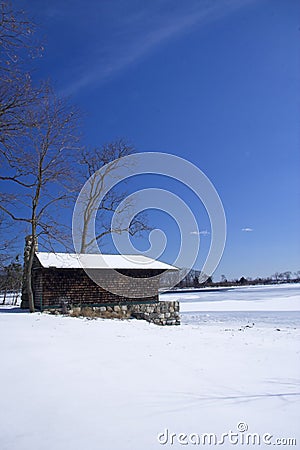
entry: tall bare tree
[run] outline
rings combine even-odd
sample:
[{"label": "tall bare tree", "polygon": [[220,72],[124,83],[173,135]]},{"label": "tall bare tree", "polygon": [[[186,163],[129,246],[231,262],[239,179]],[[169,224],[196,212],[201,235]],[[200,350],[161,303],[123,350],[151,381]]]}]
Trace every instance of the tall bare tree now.
[{"label": "tall bare tree", "polygon": [[[80,164],[81,168],[80,172],[83,179],[89,181],[86,187],[86,193],[83,203],[84,214],[81,235],[81,253],[89,253],[95,244],[101,245],[105,236],[117,233],[128,232],[131,236],[138,235],[144,231],[151,229],[148,225],[146,215],[142,213],[135,216],[129,225],[121,220],[116,222],[116,226],[112,229],[111,218],[116,211],[120,203],[125,199],[123,207],[118,209],[119,216],[123,217],[130,213],[133,205],[130,201],[126,201],[127,194],[126,190],[118,188],[112,188],[104,197],[103,194],[106,180],[108,176],[117,176],[121,159],[135,152],[135,148],[122,138],[117,140],[96,148],[82,150]],[[95,212],[97,212],[96,233],[95,237],[91,238],[88,235],[88,229]],[[99,169],[103,169],[97,176],[93,176]],[[120,164],[128,164],[125,161]]]},{"label": "tall bare tree", "polygon": [[[35,249],[34,244],[38,236],[51,243],[51,239],[58,240],[61,227],[57,219],[58,212],[57,205],[68,200],[70,196],[69,188],[74,178],[72,160],[78,148],[78,110],[70,106],[67,102],[56,97],[49,87],[35,106],[27,110],[26,116],[33,126],[23,129],[23,135],[14,142],[14,146],[5,147],[2,151],[2,168],[0,178],[3,187],[2,194],[6,199],[6,204],[0,203],[0,210],[12,220],[24,224],[32,237],[32,241],[25,273],[26,287],[30,311],[34,311],[34,306],[31,277],[33,259]],[[10,194],[13,185],[14,195]]]}]

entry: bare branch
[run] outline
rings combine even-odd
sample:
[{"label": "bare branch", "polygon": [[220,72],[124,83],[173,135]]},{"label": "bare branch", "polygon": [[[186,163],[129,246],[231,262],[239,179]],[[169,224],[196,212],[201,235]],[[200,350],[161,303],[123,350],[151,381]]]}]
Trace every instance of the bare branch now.
[{"label": "bare branch", "polygon": [[22,181],[15,177],[8,177],[0,176],[0,180],[5,181],[11,181],[16,183],[24,187],[25,187],[29,188],[34,186],[34,183],[29,184],[27,183],[22,182]]},{"label": "bare branch", "polygon": [[[122,157],[129,155],[135,151],[134,147],[126,142],[123,138],[90,150],[85,149],[81,153],[81,159],[80,161],[82,169],[81,173],[88,182],[86,186],[86,197],[83,201],[83,226],[81,238],[81,252],[88,252],[96,242],[100,244],[105,236],[113,234],[118,234],[126,232],[133,236],[151,229],[147,224],[146,218],[145,214],[140,214],[132,220],[129,226],[119,222],[116,227],[112,227],[109,218],[117,212],[124,218],[126,216],[130,217],[133,206],[129,201],[124,202],[121,209],[119,205],[127,196],[127,192],[119,187],[112,188],[104,197],[105,180],[110,176],[118,176],[118,171],[120,164],[131,164],[126,161],[120,161]],[[96,230],[97,228],[96,237],[89,239],[87,235],[90,222],[97,215]],[[101,172],[96,172],[101,168]]]},{"label": "bare branch", "polygon": [[15,221],[20,221],[28,223],[31,223],[31,220],[23,217],[17,217],[10,211],[2,205],[0,203],[0,210],[6,213],[9,217]]}]

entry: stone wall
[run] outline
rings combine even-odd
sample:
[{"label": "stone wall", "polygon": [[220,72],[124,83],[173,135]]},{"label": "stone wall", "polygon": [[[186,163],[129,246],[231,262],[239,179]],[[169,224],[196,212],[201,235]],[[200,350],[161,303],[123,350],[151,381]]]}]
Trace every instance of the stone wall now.
[{"label": "stone wall", "polygon": [[[28,263],[31,247],[33,244],[33,240],[31,235],[27,235],[25,239],[24,256],[24,266],[22,284],[21,304],[21,308],[26,310],[29,306],[28,301],[28,296],[26,284],[26,280],[25,273],[26,273],[25,268]],[[37,239],[35,239],[34,246],[35,251],[38,251],[38,248]]]},{"label": "stone wall", "polygon": [[156,303],[112,305],[108,306],[99,306],[95,307],[86,305],[82,306],[74,305],[64,305],[60,308],[44,310],[53,314],[59,314],[63,313],[74,317],[105,318],[109,318],[128,319],[133,318],[145,320],[151,323],[164,326],[167,325],[180,325],[179,305],[179,301],[161,301]]},{"label": "stone wall", "polygon": [[159,325],[180,325],[179,306],[179,301],[161,301],[156,304],[141,304],[135,305],[130,307],[132,317],[139,319],[143,319],[149,322]]}]

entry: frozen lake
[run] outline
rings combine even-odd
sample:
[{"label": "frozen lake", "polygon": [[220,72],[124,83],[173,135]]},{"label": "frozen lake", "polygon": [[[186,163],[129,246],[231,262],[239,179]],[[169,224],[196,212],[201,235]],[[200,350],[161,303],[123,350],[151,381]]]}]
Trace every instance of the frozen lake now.
[{"label": "frozen lake", "polygon": [[182,324],[186,324],[235,323],[240,323],[244,325],[258,324],[262,325],[278,327],[282,326],[287,327],[300,327],[300,284],[288,284],[268,286],[258,286],[236,287],[226,289],[179,292],[161,294],[161,300],[179,300],[180,304]]}]

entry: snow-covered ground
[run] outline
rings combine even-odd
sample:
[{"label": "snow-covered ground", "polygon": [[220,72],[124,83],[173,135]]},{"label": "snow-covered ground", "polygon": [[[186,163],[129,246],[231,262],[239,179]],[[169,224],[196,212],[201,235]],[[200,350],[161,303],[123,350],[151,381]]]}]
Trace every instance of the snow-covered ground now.
[{"label": "snow-covered ground", "polygon": [[[177,327],[158,327],[142,321],[90,320],[40,314],[29,314],[11,306],[0,307],[0,349],[1,353],[0,388],[0,450],[7,450],[120,450],[149,450],[162,448],[213,447],[208,445],[193,445],[197,437],[189,434],[215,433],[220,442],[222,433],[237,432],[240,444],[234,445],[227,441],[219,448],[271,448],[268,444],[242,446],[242,436],[250,433],[269,434],[274,436],[265,439],[273,444],[276,438],[295,438],[298,443],[290,448],[300,448],[299,416],[300,412],[300,286],[291,285],[286,287],[251,288],[218,293],[188,293],[180,295],[182,313],[182,325]],[[248,302],[248,306],[232,308],[214,311],[217,304]],[[173,298],[175,294],[163,294],[162,299]],[[280,306],[283,301],[291,305],[284,310]],[[179,444],[178,439],[191,444]],[[271,313],[267,308],[273,305]],[[177,434],[170,439],[170,433]],[[183,432],[187,437],[179,436]]]}]

